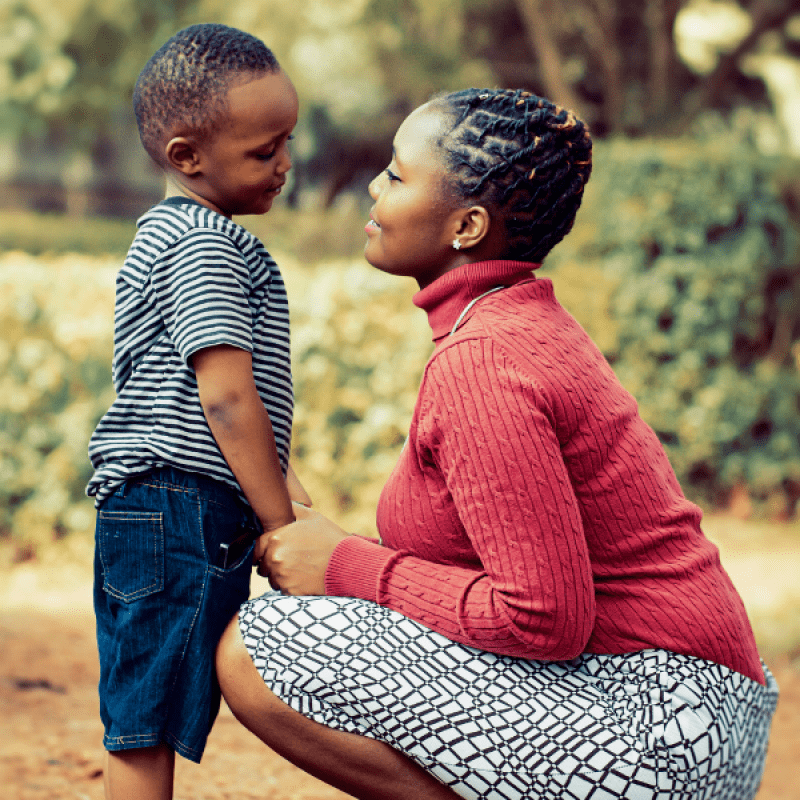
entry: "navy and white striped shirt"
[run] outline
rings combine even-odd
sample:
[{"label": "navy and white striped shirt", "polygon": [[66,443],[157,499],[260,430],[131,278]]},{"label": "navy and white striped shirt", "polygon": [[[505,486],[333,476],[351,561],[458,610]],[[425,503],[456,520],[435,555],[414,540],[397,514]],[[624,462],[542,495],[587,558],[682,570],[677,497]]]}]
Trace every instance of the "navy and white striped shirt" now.
[{"label": "navy and white striped shirt", "polygon": [[237,482],[215,442],[203,412],[190,356],[201,349],[226,343],[252,353],[254,380],[273,425],[279,458],[285,472],[288,464],[293,412],[288,303],[284,283],[277,266],[260,241],[241,226],[189,198],[170,198],[149,210],[138,222],[138,231],[116,280],[113,376],[117,399],[98,424],[89,444],[89,455],[95,470],[86,490],[98,506],[128,477],[165,465],[225,482],[243,496]]}]

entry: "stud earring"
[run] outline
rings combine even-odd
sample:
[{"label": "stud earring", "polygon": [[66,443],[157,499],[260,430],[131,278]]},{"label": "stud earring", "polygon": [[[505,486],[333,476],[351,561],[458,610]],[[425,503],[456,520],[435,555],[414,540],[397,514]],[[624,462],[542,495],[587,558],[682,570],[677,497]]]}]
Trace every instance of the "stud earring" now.
[{"label": "stud earring", "polygon": [[460,240],[456,239],[455,238],[452,245],[455,250],[460,250],[462,245]]}]

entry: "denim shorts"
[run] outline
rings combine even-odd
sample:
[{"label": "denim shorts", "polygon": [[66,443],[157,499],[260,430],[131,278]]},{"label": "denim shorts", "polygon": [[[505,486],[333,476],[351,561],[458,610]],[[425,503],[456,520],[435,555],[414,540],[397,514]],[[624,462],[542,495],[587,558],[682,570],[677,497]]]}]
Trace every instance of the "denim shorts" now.
[{"label": "denim shorts", "polygon": [[103,502],[98,511],[96,529],[94,602],[100,663],[100,712],[105,729],[104,746],[111,751],[166,744],[191,761],[199,762],[221,701],[214,665],[215,648],[225,627],[249,595],[253,544],[258,533],[254,515],[229,487],[208,477],[163,467],[128,480]]}]

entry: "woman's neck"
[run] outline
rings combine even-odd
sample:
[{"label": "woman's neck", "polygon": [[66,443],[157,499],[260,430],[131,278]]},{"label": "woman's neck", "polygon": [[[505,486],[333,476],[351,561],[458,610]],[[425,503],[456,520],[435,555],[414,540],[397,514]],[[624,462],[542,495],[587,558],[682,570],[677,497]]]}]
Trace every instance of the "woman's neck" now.
[{"label": "woman's neck", "polygon": [[496,286],[510,286],[523,281],[535,279],[532,272],[541,265],[528,262],[504,260],[494,260],[466,264],[449,271],[414,295],[413,300],[414,304],[427,312],[434,341],[449,333],[454,323],[467,305],[476,298]]}]

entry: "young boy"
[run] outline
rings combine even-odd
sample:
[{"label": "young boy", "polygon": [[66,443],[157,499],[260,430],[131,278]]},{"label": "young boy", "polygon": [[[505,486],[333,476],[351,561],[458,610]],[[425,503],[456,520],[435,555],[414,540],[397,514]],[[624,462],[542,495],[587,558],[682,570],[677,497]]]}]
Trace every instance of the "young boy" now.
[{"label": "young boy", "polygon": [[287,297],[280,272],[260,241],[230,219],[235,215],[267,213],[292,167],[287,145],[299,114],[296,90],[264,43],[242,31],[207,23],[182,30],[159,49],[142,70],[133,96],[142,145],[166,174],[167,198],[145,214],[116,283],[114,377],[117,399],[95,429],[88,449],[95,471],[87,489],[97,505],[95,608],[101,671],[99,692],[107,753],[106,794],[112,798],[171,798],[175,752],[198,763],[220,704],[213,651],[226,624],[249,595],[251,566],[267,545],[261,534],[294,520],[291,501],[310,502],[288,465],[293,406]]}]

